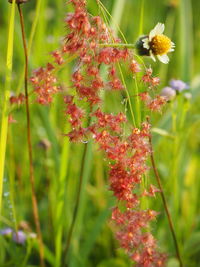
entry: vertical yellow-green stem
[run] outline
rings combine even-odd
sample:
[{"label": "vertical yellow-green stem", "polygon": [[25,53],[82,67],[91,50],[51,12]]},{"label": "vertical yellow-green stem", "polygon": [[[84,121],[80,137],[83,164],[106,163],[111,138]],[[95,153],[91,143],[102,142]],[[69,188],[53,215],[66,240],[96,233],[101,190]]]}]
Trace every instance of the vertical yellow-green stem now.
[{"label": "vertical yellow-green stem", "polygon": [[3,99],[2,115],[1,126],[0,148],[0,216],[1,214],[2,203],[3,183],[4,171],[5,163],[6,145],[7,141],[8,121],[8,109],[10,92],[11,84],[12,69],[13,51],[14,31],[15,8],[15,0],[13,0],[13,2],[11,8],[10,20],[9,24],[8,37],[8,44],[7,51],[6,68],[5,87]]},{"label": "vertical yellow-green stem", "polygon": [[136,125],[139,129],[140,128],[141,122],[141,109],[140,105],[139,90],[136,76],[134,77],[135,85],[135,100],[136,98],[135,103],[136,119]]},{"label": "vertical yellow-green stem", "polygon": [[37,0],[36,7],[36,9],[34,19],[32,26],[30,35],[28,43],[28,53],[29,55],[32,47],[34,37],[36,30],[36,29],[38,22],[40,14],[42,0]]},{"label": "vertical yellow-green stem", "polygon": [[139,31],[138,34],[139,32],[138,36],[142,35],[143,33],[143,29],[144,15],[144,0],[141,0],[140,15]]},{"label": "vertical yellow-green stem", "polygon": [[173,214],[176,215],[178,214],[179,200],[179,193],[178,176],[178,154],[179,140],[177,123],[178,117],[177,119],[178,101],[176,101],[172,103],[172,129],[174,137],[173,152],[172,174],[173,180],[172,178],[173,184],[173,191],[177,193],[173,194]]},{"label": "vertical yellow-green stem", "polygon": [[12,133],[11,128],[8,133],[9,145],[9,157],[12,159],[9,161],[8,172],[9,178],[9,182],[10,200],[12,208],[13,219],[14,221],[13,223],[15,231],[17,232],[17,214],[15,206],[15,186],[14,188],[15,180],[15,166],[14,151],[13,146],[14,148],[13,137]]},{"label": "vertical yellow-green stem", "polygon": [[188,82],[191,78],[193,65],[192,58],[193,60],[193,25],[191,1],[189,0],[180,0],[179,12],[180,20],[180,33],[179,37],[180,37],[179,43],[180,53],[180,62],[181,78]]},{"label": "vertical yellow-green stem", "polygon": [[134,127],[136,127],[136,122],[134,112],[132,106],[132,104],[129,92],[127,87],[125,81],[122,70],[120,64],[118,64],[119,69],[123,85],[124,85],[127,96],[128,101],[130,110],[133,123]]},{"label": "vertical yellow-green stem", "polygon": [[[65,184],[67,174],[69,155],[69,148],[70,144],[68,138],[65,138],[64,141],[61,158],[60,169],[58,185],[58,190],[57,188],[58,196],[58,200],[56,204],[56,229],[55,246],[56,260],[55,267],[57,267],[61,266],[62,245],[62,241],[63,227],[64,225],[62,219],[63,216],[64,200],[65,191],[66,183]],[[67,124],[65,128],[65,132],[69,132],[69,125]]]},{"label": "vertical yellow-green stem", "polygon": [[117,0],[114,2],[114,6],[112,11],[112,15],[111,15],[113,19],[110,24],[111,29],[112,28],[114,36],[117,35],[118,30],[121,19],[123,13],[124,7],[126,0]]}]

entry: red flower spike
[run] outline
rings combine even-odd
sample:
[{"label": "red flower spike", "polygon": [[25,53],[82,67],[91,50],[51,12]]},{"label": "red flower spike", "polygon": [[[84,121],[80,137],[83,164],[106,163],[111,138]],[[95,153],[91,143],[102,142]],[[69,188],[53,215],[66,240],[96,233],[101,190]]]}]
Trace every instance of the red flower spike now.
[{"label": "red flower spike", "polygon": [[[72,76],[72,86],[76,94],[73,96],[68,95],[64,97],[64,102],[66,106],[65,112],[71,125],[72,129],[67,135],[72,142],[79,142],[92,137],[109,160],[109,186],[117,200],[117,205],[112,212],[112,220],[116,230],[116,237],[119,241],[120,245],[135,262],[137,267],[159,267],[164,266],[166,256],[157,251],[155,240],[149,231],[149,223],[156,218],[157,212],[150,210],[141,210],[139,205],[141,196],[139,188],[142,180],[142,176],[148,171],[147,160],[151,152],[149,144],[150,128],[150,123],[144,122],[140,127],[132,129],[128,136],[124,134],[124,124],[127,120],[123,113],[116,114],[106,113],[100,109],[101,95],[99,91],[105,89],[120,90],[124,88],[117,71],[117,63],[126,61],[133,75],[142,70],[140,66],[128,49],[119,49],[115,47],[100,47],[99,44],[121,42],[119,39],[113,39],[110,35],[110,31],[99,16],[95,17],[90,16],[86,9],[86,1],[82,0],[71,0],[70,2],[74,8],[74,12],[68,14],[65,21],[68,31],[61,48],[55,51],[51,54],[54,62],[59,65],[63,64],[64,53],[69,57],[75,54],[78,58],[75,71]],[[39,103],[47,105],[52,102],[54,96],[60,89],[55,75],[56,69],[50,62],[46,67],[36,70],[31,78],[32,83]],[[158,95],[153,100],[149,92],[143,92],[138,95],[146,106],[152,110],[160,110],[165,101]],[[148,68],[142,78],[142,81],[151,89],[157,86],[160,82],[158,78],[152,76],[153,70]],[[85,107],[86,101],[94,112],[88,115],[95,119],[91,125],[84,127],[85,111],[75,103],[81,103],[81,107]],[[108,74],[105,80],[101,77],[100,66],[104,64],[108,66]],[[154,196],[157,190],[152,184],[149,189],[143,193],[149,196]],[[123,206],[123,212],[118,208]]]}]

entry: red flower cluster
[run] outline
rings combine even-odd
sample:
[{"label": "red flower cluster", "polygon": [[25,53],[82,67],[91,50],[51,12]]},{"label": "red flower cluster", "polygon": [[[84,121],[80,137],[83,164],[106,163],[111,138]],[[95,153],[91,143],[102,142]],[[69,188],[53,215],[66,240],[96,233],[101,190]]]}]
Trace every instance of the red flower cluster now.
[{"label": "red flower cluster", "polygon": [[[74,133],[85,136],[91,133],[93,137],[99,146],[105,153],[110,162],[109,179],[110,189],[118,201],[119,206],[124,206],[124,212],[117,207],[113,208],[112,219],[115,223],[116,237],[119,241],[122,248],[124,248],[131,258],[141,267],[159,267],[163,266],[166,258],[164,254],[158,252],[156,242],[154,238],[149,232],[149,223],[156,217],[157,213],[151,210],[140,210],[139,204],[142,196],[148,196],[153,197],[159,190],[151,184],[149,189],[142,192],[140,186],[143,174],[149,169],[146,163],[150,153],[150,148],[148,139],[150,134],[150,125],[143,122],[141,130],[137,128],[133,129],[130,135],[126,136],[123,135],[123,124],[126,120],[125,114],[120,113],[116,115],[105,113],[98,109],[90,115],[96,119],[96,122],[86,128],[79,127],[68,134],[72,141],[74,141]],[[68,111],[72,108],[71,115],[76,120],[76,116],[80,112],[67,100],[69,106]]]},{"label": "red flower cluster", "polygon": [[[141,100],[145,103],[146,107],[152,111],[161,111],[162,107],[166,104],[166,98],[162,96],[158,95],[152,97],[150,94],[150,92],[148,89],[148,91],[140,93],[139,95]],[[153,71],[150,67],[149,69],[146,69],[146,73],[142,76],[142,81],[146,84],[147,84],[149,89],[153,89],[154,88],[159,85],[160,81],[161,80],[157,77],[153,77],[152,75]]]},{"label": "red flower cluster", "polygon": [[83,110],[82,110],[73,103],[73,98],[75,97],[70,96],[66,96],[65,95],[64,100],[67,105],[66,112],[66,114],[70,114],[70,124],[71,124],[73,128],[81,126],[81,119],[83,118],[84,114]]},{"label": "red flower cluster", "polygon": [[[104,150],[109,160],[112,160],[112,164],[110,164],[109,178],[110,184],[110,190],[113,192],[119,203],[123,203],[125,211],[121,211],[118,207],[113,208],[112,219],[115,223],[115,227],[117,230],[116,237],[119,241],[121,247],[125,249],[132,259],[141,267],[156,267],[163,266],[166,258],[164,254],[158,252],[155,239],[149,232],[143,231],[149,229],[149,222],[155,218],[157,214],[155,211],[149,210],[145,210],[141,211],[139,207],[140,199],[142,195],[151,196],[155,196],[155,193],[160,191],[155,186],[151,185],[148,191],[146,190],[141,194],[139,189],[143,174],[148,170],[148,166],[145,164],[150,153],[148,138],[150,134],[150,125],[147,123],[143,123],[141,130],[134,128],[131,134],[125,138],[110,132],[98,126],[103,116],[101,111],[100,121],[97,121],[96,130],[94,137],[100,148]],[[107,127],[106,123],[102,123],[104,127]]]},{"label": "red flower cluster", "polygon": [[147,228],[150,221],[155,220],[157,213],[152,210],[143,211],[135,210],[126,210],[125,212],[121,212],[119,208],[115,207],[112,213],[112,218],[116,223],[118,227],[119,231],[117,233],[117,238],[120,242],[121,247],[122,247],[129,253],[131,258],[137,263],[136,267],[142,267],[140,266],[149,267],[162,267],[166,259],[165,255],[157,252],[156,247],[156,242],[155,238],[150,234],[152,233],[142,231],[142,229]]},{"label": "red flower cluster", "polygon": [[146,69],[146,73],[142,76],[142,81],[147,84],[148,84],[149,88],[152,88],[159,85],[160,81],[161,80],[157,77],[152,77],[153,70],[151,68],[147,68],[149,69]]},{"label": "red flower cluster", "polygon": [[[143,123],[140,129],[134,128],[128,136],[124,136],[123,126],[127,120],[125,115],[121,113],[115,115],[103,112],[100,107],[99,103],[101,102],[99,91],[104,88],[116,90],[123,89],[123,85],[117,74],[115,64],[122,60],[129,62],[130,70],[134,74],[140,71],[140,67],[136,60],[130,60],[130,55],[128,50],[109,47],[100,48],[99,44],[113,42],[105,25],[99,17],[89,17],[85,8],[85,2],[81,1],[70,1],[74,4],[75,11],[67,16],[66,22],[70,31],[66,38],[65,50],[69,53],[78,54],[78,62],[76,71],[73,74],[72,81],[80,100],[88,102],[94,111],[90,113],[93,123],[87,127],[83,127],[82,119],[84,115],[83,111],[76,106],[74,97],[67,96],[64,101],[67,105],[66,113],[70,116],[70,122],[72,126],[72,130],[68,135],[71,141],[75,141],[82,140],[91,136],[105,153],[110,162],[109,179],[110,189],[118,201],[117,203],[124,206],[123,212],[117,207],[113,208],[112,217],[116,230],[116,237],[119,241],[121,246],[125,249],[132,259],[141,267],[159,267],[164,265],[165,256],[157,251],[156,246],[156,241],[149,232],[149,223],[156,217],[157,213],[151,210],[141,211],[139,205],[141,196],[154,196],[159,191],[155,186],[151,185],[149,189],[141,192],[140,184],[144,174],[148,169],[146,162],[150,152],[149,140],[150,130],[150,125],[147,123]],[[158,78],[152,76],[152,72],[149,68],[142,79],[146,83],[152,88],[159,84]],[[107,80],[103,80],[100,74],[100,67],[102,64],[109,65]],[[153,101],[148,93],[143,93],[144,100],[151,104],[153,109]]]},{"label": "red flower cluster", "polygon": [[21,93],[17,96],[11,96],[10,99],[10,104],[15,104],[20,105],[24,103],[25,99],[25,95]]},{"label": "red flower cluster", "polygon": [[130,70],[131,70],[133,74],[135,74],[141,71],[141,70],[140,66],[136,60],[132,60],[132,61],[130,65]]},{"label": "red flower cluster", "polygon": [[148,92],[143,92],[139,94],[141,100],[145,103],[146,107],[152,111],[161,111],[162,108],[166,103],[167,102],[166,97],[158,95],[156,95],[153,99]]},{"label": "red flower cluster", "polygon": [[[127,49],[121,49],[109,47],[100,47],[104,42],[109,43],[112,39],[106,26],[100,17],[93,17],[89,16],[85,7],[85,3],[82,1],[72,1],[76,12],[68,14],[66,21],[67,26],[70,30],[69,34],[65,37],[66,42],[64,48],[66,53],[77,54],[78,58],[78,66],[73,75],[73,84],[79,96],[87,101],[92,105],[94,105],[100,102],[99,91],[104,88],[116,90],[122,90],[123,86],[116,72],[114,65],[121,60],[125,60],[129,57],[129,53]],[[100,65],[105,64],[111,66],[106,83],[100,76]]]},{"label": "red flower cluster", "polygon": [[33,75],[30,79],[34,88],[35,93],[37,93],[37,102],[44,105],[47,105],[52,102],[52,96],[60,90],[59,86],[57,84],[57,79],[53,73],[54,67],[52,64],[48,63],[46,67],[47,68],[40,68],[36,70],[35,70]]}]

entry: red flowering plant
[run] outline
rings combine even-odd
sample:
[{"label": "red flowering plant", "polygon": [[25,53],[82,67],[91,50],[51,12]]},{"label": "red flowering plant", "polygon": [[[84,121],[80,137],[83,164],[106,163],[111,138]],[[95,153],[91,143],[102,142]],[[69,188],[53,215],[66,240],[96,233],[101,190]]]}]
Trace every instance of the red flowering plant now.
[{"label": "red flowering plant", "polygon": [[[159,252],[157,243],[150,230],[150,224],[156,217],[158,212],[148,209],[141,209],[141,200],[144,196],[149,197],[154,197],[156,193],[163,191],[150,184],[149,189],[141,186],[143,177],[150,168],[146,163],[150,157],[154,164],[151,140],[151,126],[148,119],[141,123],[138,119],[136,128],[135,117],[131,103],[131,97],[121,76],[120,65],[125,64],[130,77],[136,79],[137,73],[141,73],[141,81],[146,90],[135,95],[138,104],[141,100],[150,111],[160,111],[166,101],[165,97],[156,94],[156,88],[160,82],[159,78],[152,75],[152,69],[140,66],[130,46],[122,44],[119,38],[114,38],[110,29],[99,16],[91,16],[86,10],[86,0],[70,0],[75,12],[67,14],[65,21],[68,31],[60,48],[52,53],[53,63],[48,63],[45,68],[40,68],[35,71],[30,79],[33,86],[37,102],[44,105],[51,103],[54,95],[62,91],[56,76],[57,71],[70,61],[76,59],[76,65],[71,79],[73,94],[64,95],[65,111],[71,126],[71,131],[66,134],[72,142],[78,142],[92,138],[104,153],[109,162],[109,187],[116,199],[116,205],[112,210],[111,218],[116,238],[121,246],[135,263],[139,267],[159,267],[165,265],[166,254]],[[103,112],[103,101],[102,90],[119,91],[126,93],[133,120],[133,126],[126,114],[120,112],[116,114]],[[103,65],[107,66],[107,75],[102,77],[101,70]],[[160,48],[154,51],[152,47],[148,55],[156,51],[162,52]],[[125,134],[124,127],[125,123],[128,129]],[[18,101],[12,98],[11,102]],[[85,124],[88,119],[88,125]]]}]

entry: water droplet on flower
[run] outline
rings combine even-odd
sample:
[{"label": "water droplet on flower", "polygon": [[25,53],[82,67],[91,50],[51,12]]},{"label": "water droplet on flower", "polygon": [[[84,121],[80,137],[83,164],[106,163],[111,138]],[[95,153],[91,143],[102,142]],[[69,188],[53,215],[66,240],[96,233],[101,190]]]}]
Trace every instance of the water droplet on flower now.
[{"label": "water droplet on flower", "polygon": [[81,140],[81,142],[85,144],[88,143],[88,140]]}]

